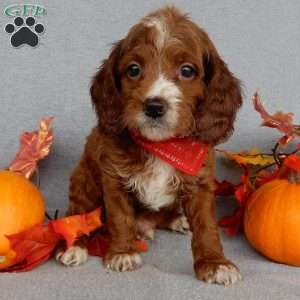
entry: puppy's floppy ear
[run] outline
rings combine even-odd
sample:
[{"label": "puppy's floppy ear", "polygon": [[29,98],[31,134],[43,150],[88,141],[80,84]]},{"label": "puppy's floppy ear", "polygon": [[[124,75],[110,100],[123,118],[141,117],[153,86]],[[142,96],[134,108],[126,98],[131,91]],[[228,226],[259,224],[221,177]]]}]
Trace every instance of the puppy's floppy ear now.
[{"label": "puppy's floppy ear", "polygon": [[239,80],[235,78],[217,52],[217,51],[210,41],[209,42],[210,46],[203,58],[204,72],[204,81],[206,86],[204,98],[200,99],[195,118],[196,134],[201,140],[210,144],[215,145],[227,139],[233,131],[233,124],[235,120],[237,110],[242,105],[242,94]]},{"label": "puppy's floppy ear", "polygon": [[120,117],[122,106],[120,94],[121,84],[120,77],[118,73],[117,66],[120,56],[122,44],[122,40],[114,45],[108,59],[104,60],[99,70],[93,78],[90,90],[91,98],[97,114],[98,120],[98,124],[99,128],[105,132],[111,134],[117,134],[122,130],[120,122]]}]

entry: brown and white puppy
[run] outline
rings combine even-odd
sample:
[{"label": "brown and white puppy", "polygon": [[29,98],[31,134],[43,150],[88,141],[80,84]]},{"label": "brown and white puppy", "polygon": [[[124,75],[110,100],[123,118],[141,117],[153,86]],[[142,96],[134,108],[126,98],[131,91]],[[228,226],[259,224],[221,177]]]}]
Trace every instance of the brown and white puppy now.
[{"label": "brown and white puppy", "polygon": [[[199,279],[212,283],[228,285],[240,279],[239,270],[234,264],[224,257],[215,217],[214,182],[214,145],[223,141],[232,133],[236,112],[241,104],[241,91],[239,82],[228,69],[206,33],[195,24],[186,16],[173,7],[167,7],[148,15],[130,30],[127,36],[115,44],[110,55],[93,79],[90,92],[98,118],[98,123],[89,136],[82,157],[71,178],[70,193],[69,215],[87,212],[101,205],[105,207],[105,221],[112,240],[109,251],[104,260],[105,265],[112,270],[121,271],[133,270],[141,265],[142,259],[134,242],[138,234],[138,223],[152,225],[143,230],[149,237],[153,236],[152,228],[167,228],[179,231],[192,230],[192,248],[196,275]],[[175,137],[188,136],[209,144],[210,148],[208,158],[196,177],[184,173],[145,151],[133,142],[130,131],[138,131],[143,137],[152,141],[160,141]],[[77,245],[57,253],[56,259],[68,266],[78,265],[86,261],[87,253],[83,238]]]}]

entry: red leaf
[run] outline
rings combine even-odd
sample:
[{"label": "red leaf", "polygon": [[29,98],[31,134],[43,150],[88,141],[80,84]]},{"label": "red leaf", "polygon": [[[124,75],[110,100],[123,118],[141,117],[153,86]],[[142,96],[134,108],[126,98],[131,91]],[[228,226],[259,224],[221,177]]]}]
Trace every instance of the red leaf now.
[{"label": "red leaf", "polygon": [[235,192],[235,196],[238,201],[239,204],[244,207],[250,195],[253,191],[253,190],[250,183],[250,172],[248,167],[244,166],[243,167],[244,173],[241,177],[241,182],[240,184],[236,186]]},{"label": "red leaf", "polygon": [[294,155],[289,155],[284,161],[284,165],[291,169],[296,171],[299,172],[300,172],[300,157],[298,155],[292,154]]},{"label": "red leaf", "polygon": [[228,227],[236,224],[237,223],[237,219],[236,216],[232,215],[228,215],[230,216],[225,216],[220,219],[218,223],[219,223],[220,226],[224,227]]},{"label": "red leaf", "polygon": [[110,242],[108,237],[103,234],[96,234],[93,238],[89,240],[87,246],[89,254],[89,255],[96,256],[104,257],[108,250]]},{"label": "red leaf", "polygon": [[278,143],[281,145],[286,145],[294,139],[296,137],[293,135],[285,135],[279,139]]},{"label": "red leaf", "polygon": [[7,236],[11,244],[11,249],[16,252],[16,257],[14,259],[14,265],[4,270],[8,272],[19,272],[28,271],[38,266],[49,259],[57,245],[58,241],[65,239],[68,246],[71,246],[75,239],[82,234],[88,234],[92,231],[101,226],[100,217],[100,208],[90,212],[91,213],[68,217],[50,222],[46,225],[37,225],[23,232],[13,235]]},{"label": "red leaf", "polygon": [[16,251],[15,263],[14,265],[4,270],[4,271],[9,272],[21,272],[28,271],[38,266],[49,259],[61,237],[60,235],[52,231],[45,225],[37,225],[27,230],[22,232],[14,235],[6,236],[10,241],[12,250]]},{"label": "red leaf", "polygon": [[235,189],[235,185],[231,183],[228,181],[224,180],[221,182],[220,182],[216,180],[215,182],[216,184],[215,195],[218,196],[229,196],[234,194]]},{"label": "red leaf", "polygon": [[242,222],[244,214],[245,207],[249,198],[253,191],[253,187],[251,186],[250,179],[250,172],[248,166],[242,166],[244,172],[242,176],[241,175],[241,180],[240,184],[236,185],[234,193],[239,206],[232,215],[226,216],[219,220],[219,225],[225,228],[225,232],[229,235],[235,235],[242,226],[243,222]]},{"label": "red leaf", "polygon": [[245,188],[244,184],[240,184],[238,188],[237,188],[235,192],[235,196],[241,206],[245,201],[246,194],[245,192]]},{"label": "red leaf", "polygon": [[142,252],[147,252],[149,248],[147,243],[143,240],[136,240],[135,242],[137,246],[139,251]]},{"label": "red leaf", "polygon": [[242,223],[244,212],[244,208],[240,207],[234,211],[233,215],[224,217],[219,220],[219,225],[223,227],[226,233],[231,236],[235,235],[242,226],[243,221]]},{"label": "red leaf", "polygon": [[[88,249],[89,255],[96,256],[104,257],[109,249],[110,241],[109,237],[105,234],[99,233],[94,236],[91,240],[89,240],[87,245]],[[148,251],[148,245],[145,241],[141,240],[136,240],[135,242],[140,252],[144,252]]]},{"label": "red leaf", "polygon": [[86,214],[76,215],[57,220],[49,221],[49,225],[53,230],[53,231],[62,235],[67,243],[67,247],[72,246],[76,238],[83,234],[90,235],[88,234],[101,226],[100,215],[101,211],[99,207],[98,209]]}]

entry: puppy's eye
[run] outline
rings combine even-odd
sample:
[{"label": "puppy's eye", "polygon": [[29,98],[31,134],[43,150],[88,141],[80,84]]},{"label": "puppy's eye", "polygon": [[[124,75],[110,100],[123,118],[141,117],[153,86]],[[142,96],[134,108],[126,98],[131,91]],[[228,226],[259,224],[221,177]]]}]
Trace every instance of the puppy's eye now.
[{"label": "puppy's eye", "polygon": [[192,66],[188,64],[185,64],[181,66],[179,72],[179,76],[181,79],[190,80],[188,79],[193,79],[195,77],[196,73],[196,71],[193,66]]},{"label": "puppy's eye", "polygon": [[127,76],[132,79],[136,79],[140,76],[141,72],[141,66],[137,63],[133,63],[131,64],[127,67],[126,72]]}]

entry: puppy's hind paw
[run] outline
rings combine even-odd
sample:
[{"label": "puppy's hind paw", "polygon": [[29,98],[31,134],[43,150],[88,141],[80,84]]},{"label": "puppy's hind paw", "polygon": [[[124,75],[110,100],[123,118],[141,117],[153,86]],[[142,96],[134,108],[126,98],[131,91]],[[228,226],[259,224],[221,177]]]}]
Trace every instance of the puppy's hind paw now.
[{"label": "puppy's hind paw", "polygon": [[190,229],[190,227],[186,217],[183,214],[172,221],[169,226],[169,229],[173,231],[179,232],[185,234],[189,233]]},{"label": "puppy's hind paw", "polygon": [[77,246],[73,246],[64,251],[63,250],[59,250],[56,252],[55,259],[59,262],[66,266],[78,266],[86,262],[88,258],[88,252],[86,248],[84,248]]}]

